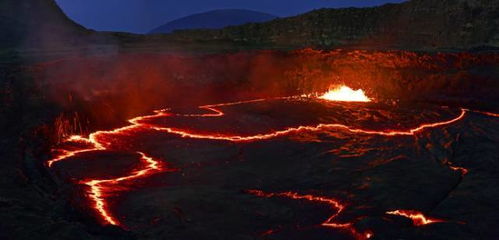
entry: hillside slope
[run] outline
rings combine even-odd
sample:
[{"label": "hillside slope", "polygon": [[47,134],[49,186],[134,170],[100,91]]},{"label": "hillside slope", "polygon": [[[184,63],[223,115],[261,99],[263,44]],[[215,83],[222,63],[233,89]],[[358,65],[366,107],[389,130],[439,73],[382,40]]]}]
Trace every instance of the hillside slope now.
[{"label": "hillside slope", "polygon": [[352,45],[366,47],[423,49],[434,48],[470,48],[478,46],[499,46],[499,1],[485,0],[414,0],[401,4],[390,4],[378,7],[368,8],[322,9],[294,17],[279,19],[266,23],[229,27],[222,30],[200,31],[184,31],[175,35],[177,39],[190,39],[194,41],[201,41],[205,39],[234,42],[240,45],[254,45],[268,47],[286,47],[297,48],[311,46],[322,48],[329,48]]},{"label": "hillside slope", "polygon": [[252,49],[298,49],[310,47],[321,49],[344,48],[421,50],[426,51],[457,49],[464,50],[485,46],[489,49],[499,47],[499,0],[413,0],[400,4],[391,4],[369,8],[323,9],[293,17],[276,19],[263,23],[252,23],[213,30],[205,29],[176,31],[170,34],[141,35],[124,33],[95,32],[86,29],[67,18],[57,5],[54,0],[7,0],[0,3],[0,28],[2,32],[0,43],[1,49],[12,48],[34,49],[45,54],[69,51],[101,52],[136,51],[179,51],[212,52]]},{"label": "hillside slope", "polygon": [[2,32],[0,36],[0,46],[5,47],[10,47],[22,45],[27,47],[44,45],[46,44],[51,45],[70,40],[76,43],[87,33],[90,33],[86,29],[70,20],[62,11],[53,0],[6,0],[0,2],[0,28]]}]

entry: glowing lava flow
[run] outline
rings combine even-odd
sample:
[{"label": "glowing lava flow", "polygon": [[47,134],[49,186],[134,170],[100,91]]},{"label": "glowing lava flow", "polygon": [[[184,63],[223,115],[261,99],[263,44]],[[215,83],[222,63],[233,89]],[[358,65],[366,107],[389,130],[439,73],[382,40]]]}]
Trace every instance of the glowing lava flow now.
[{"label": "glowing lava flow", "polygon": [[330,88],[329,91],[318,97],[322,99],[330,101],[336,101],[357,102],[371,102],[371,99],[367,97],[362,89],[354,90],[344,85],[339,87],[334,88]]},{"label": "glowing lava flow", "polygon": [[480,111],[475,111],[475,112],[483,114],[488,116],[495,117],[499,118],[499,114],[497,113],[488,112]]},{"label": "glowing lava flow", "polygon": [[408,218],[412,220],[414,225],[417,226],[421,226],[430,224],[434,223],[445,222],[444,220],[433,218],[427,217],[425,216],[420,212],[412,210],[393,210],[395,211],[390,211],[386,212],[386,214],[395,215],[404,217]]},{"label": "glowing lava flow", "polygon": [[116,185],[124,181],[132,180],[143,177],[162,170],[159,162],[141,152],[137,152],[141,157],[141,161],[146,165],[143,169],[135,171],[129,175],[122,177],[112,179],[100,180],[94,180],[82,181],[82,183],[90,187],[90,190],[88,196],[94,202],[94,207],[107,223],[114,225],[119,225],[119,221],[115,217],[110,214],[105,198],[107,193],[111,192],[116,189]]},{"label": "glowing lava flow", "polygon": [[90,140],[90,137],[89,139],[81,137],[81,136],[76,135],[69,138],[64,142],[77,142],[81,143],[90,144],[94,147],[80,150],[69,151],[67,150],[59,150],[62,152],[59,155],[52,159],[47,162],[48,167],[52,167],[53,164],[60,161],[70,158],[82,153],[101,150],[105,150],[105,149],[99,142]]},{"label": "glowing lava flow", "polygon": [[463,176],[469,173],[469,170],[465,168],[461,167],[460,167],[449,165],[449,168],[455,171],[457,171],[461,172],[462,176]]},{"label": "glowing lava flow", "polygon": [[[467,110],[462,109],[460,115],[450,120],[446,121],[424,124],[412,129],[406,130],[393,130],[379,131],[359,129],[340,124],[319,124],[315,126],[303,126],[295,127],[263,134],[247,136],[216,134],[206,134],[194,133],[187,130],[156,126],[143,122],[146,120],[167,117],[173,115],[164,110],[155,111],[154,115],[141,116],[129,120],[130,125],[123,127],[107,131],[97,131],[91,134],[86,138],[79,136],[70,137],[66,142],[81,143],[92,146],[78,150],[72,150],[58,149],[58,154],[52,159],[47,162],[48,167],[52,167],[54,164],[86,152],[110,150],[111,144],[107,142],[105,136],[112,135],[123,135],[131,131],[143,129],[150,129],[162,132],[178,135],[185,138],[218,140],[223,141],[241,142],[263,140],[305,131],[309,131],[313,132],[336,128],[345,130],[354,133],[387,136],[410,136],[429,128],[433,128],[451,124],[456,122],[464,118]],[[120,223],[111,214],[108,209],[105,199],[105,194],[108,190],[112,190],[114,185],[121,182],[146,176],[154,172],[163,171],[156,161],[147,157],[142,153],[140,153],[142,161],[147,162],[145,168],[120,178],[104,180],[89,180],[82,183],[90,187],[88,196],[94,203],[93,207],[106,222],[117,226]],[[265,99],[258,99],[256,100],[244,101],[201,106],[198,108],[214,112],[213,113],[178,115],[186,117],[219,117],[224,115],[224,112],[218,109],[218,107],[229,106],[240,104],[265,101]],[[293,97],[277,98],[275,99],[293,99]],[[335,225],[331,223],[325,224],[333,228]]]},{"label": "glowing lava flow", "polygon": [[63,150],[55,157],[47,162],[47,167],[52,167],[56,163],[63,160],[70,158],[82,153],[90,152],[95,151],[108,150],[107,145],[110,144],[103,140],[103,136],[108,135],[116,135],[123,134],[129,131],[137,129],[145,129],[149,127],[149,125],[140,123],[141,120],[149,119],[153,118],[169,116],[170,115],[161,110],[157,110],[155,115],[151,115],[138,117],[128,120],[130,125],[112,130],[108,131],[97,131],[90,134],[88,138],[83,137],[78,135],[72,136],[65,141],[66,142],[84,143],[92,145],[92,147],[79,150],[75,150],[71,151],[67,150]]},{"label": "glowing lava flow", "polygon": [[[200,109],[206,110],[214,112],[215,113],[195,114],[177,114],[177,116],[188,117],[220,117],[225,115],[225,113],[218,109],[216,108],[218,107],[231,106],[250,103],[261,102],[269,100],[267,99],[256,99],[254,100],[242,101],[227,103],[216,104],[210,105],[206,105],[198,107]],[[274,100],[283,99],[292,99],[295,97],[282,97],[278,98],[274,98]]]},{"label": "glowing lava flow", "polygon": [[347,232],[351,234],[355,239],[362,240],[372,238],[373,234],[370,230],[364,233],[360,233],[354,228],[352,223],[337,223],[333,222],[334,218],[341,214],[345,208],[345,206],[335,199],[331,198],[321,197],[310,195],[301,195],[297,193],[292,192],[276,193],[268,193],[258,190],[248,190],[247,192],[253,195],[264,198],[280,197],[298,200],[307,200],[307,201],[323,203],[328,205],[335,209],[336,209],[336,213],[328,218],[328,219],[321,224],[321,226],[339,229]]},{"label": "glowing lava flow", "polygon": [[343,129],[350,132],[355,133],[371,135],[392,136],[411,136],[426,129],[439,127],[452,124],[464,118],[468,110],[462,109],[460,115],[450,120],[446,121],[424,124],[412,129],[404,130],[387,130],[381,131],[358,129],[360,128],[354,128],[341,124],[319,124],[315,126],[303,126],[288,128],[286,129],[264,134],[260,134],[248,136],[233,135],[215,134],[202,134],[194,133],[184,130],[165,127],[159,127],[150,125],[151,128],[156,130],[178,135],[185,138],[220,140],[239,142],[249,141],[264,140],[299,132],[307,131],[314,132],[332,128]]}]

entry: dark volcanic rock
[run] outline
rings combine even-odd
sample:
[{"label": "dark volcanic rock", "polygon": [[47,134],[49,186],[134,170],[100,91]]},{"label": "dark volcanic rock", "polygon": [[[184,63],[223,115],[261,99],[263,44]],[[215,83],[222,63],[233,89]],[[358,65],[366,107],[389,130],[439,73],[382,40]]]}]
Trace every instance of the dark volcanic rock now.
[{"label": "dark volcanic rock", "polygon": [[53,0],[7,0],[0,2],[0,28],[2,31],[0,38],[0,46],[5,47],[23,46],[28,47],[40,47],[54,45],[66,45],[79,42],[87,30],[70,20],[61,10]]},{"label": "dark volcanic rock", "polygon": [[228,27],[221,30],[185,30],[173,34],[145,36],[122,33],[98,33],[86,30],[68,19],[57,6],[53,0],[24,0],[20,1],[8,0],[1,3],[0,8],[1,28],[3,32],[0,42],[1,46],[19,47],[20,42],[22,47],[50,50],[68,54],[77,50],[93,53],[122,50],[131,51],[165,50],[170,51],[218,51],[222,50],[276,48],[281,49],[310,47],[325,48],[347,47],[368,48],[404,48],[424,50],[441,49],[478,49],[483,46],[487,49],[499,46],[498,23],[498,2],[490,0],[447,0],[443,1],[423,0],[414,0],[400,4],[390,4],[378,7],[368,8],[322,9],[294,17],[278,19],[267,23],[254,23],[233,27]]},{"label": "dark volcanic rock", "polygon": [[[249,194],[247,190],[256,189],[277,193],[292,192],[336,199],[347,207],[333,220],[337,223],[350,223],[359,231],[372,231],[377,239],[494,239],[498,229],[484,227],[488,224],[497,224],[499,220],[495,214],[497,207],[494,201],[499,197],[494,192],[497,153],[497,119],[469,112],[466,118],[454,124],[422,131],[413,136],[388,137],[353,133],[339,129],[326,129],[316,132],[301,132],[266,140],[239,143],[185,138],[163,132],[144,129],[124,136],[126,144],[109,147],[144,152],[178,170],[158,173],[131,184],[126,184],[128,190],[113,195],[110,209],[126,227],[141,239],[284,239],[355,239],[349,231],[319,226],[338,210],[324,203],[279,197],[263,198]],[[451,109],[401,105],[387,107],[382,104],[329,104],[322,102],[298,100],[286,101],[281,100],[224,107],[225,116],[212,118],[184,117],[185,123],[175,122],[182,117],[172,115],[160,117],[175,120],[148,122],[198,132],[208,128],[246,132],[241,128],[270,131],[282,129],[296,121],[314,125],[311,119],[334,123],[342,123],[365,129],[390,129],[405,128],[404,118],[418,124],[449,119],[459,114]],[[421,211],[427,216],[442,219],[443,222],[417,227],[404,217],[384,214],[395,209],[409,209]],[[74,161],[60,162],[59,169],[69,168],[75,178],[86,178],[84,169],[73,169]],[[87,155],[85,161],[101,161],[105,168],[123,168],[122,164]],[[466,167],[470,173],[463,175],[448,165]],[[123,157],[107,151],[108,156]]]},{"label": "dark volcanic rock", "polygon": [[186,31],[173,35],[177,38],[198,41],[209,39],[232,41],[242,45],[248,45],[283,48],[287,47],[296,48],[311,46],[322,48],[331,48],[343,46],[390,48],[426,49],[439,48],[469,48],[482,45],[499,46],[499,28],[497,24],[499,16],[499,2],[489,0],[446,0],[442,1],[426,0],[413,0],[402,4],[390,4],[379,7],[369,8],[323,9],[293,17],[280,19],[261,24],[250,24],[242,26],[232,27],[217,31]]},{"label": "dark volcanic rock", "polygon": [[59,110],[58,107],[46,101],[36,86],[32,84],[32,78],[16,65],[5,66],[0,64],[0,133],[0,161],[2,165],[0,169],[0,220],[0,239],[10,240],[51,239],[129,239],[131,236],[120,229],[112,228],[102,228],[76,210],[69,200],[73,190],[73,185],[66,181],[55,182],[55,178],[48,173],[41,159],[47,154],[47,150],[54,141],[50,128],[47,124],[52,120]]}]

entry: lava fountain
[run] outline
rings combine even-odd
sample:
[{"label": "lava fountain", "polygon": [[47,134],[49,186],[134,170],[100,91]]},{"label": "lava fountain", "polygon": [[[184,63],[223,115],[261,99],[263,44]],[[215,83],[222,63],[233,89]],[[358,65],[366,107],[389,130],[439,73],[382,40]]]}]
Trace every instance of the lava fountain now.
[{"label": "lava fountain", "polygon": [[366,96],[364,91],[362,89],[354,90],[347,86],[343,85],[338,87],[332,88],[330,88],[329,91],[318,97],[321,99],[332,101],[354,102],[371,102],[372,100]]}]

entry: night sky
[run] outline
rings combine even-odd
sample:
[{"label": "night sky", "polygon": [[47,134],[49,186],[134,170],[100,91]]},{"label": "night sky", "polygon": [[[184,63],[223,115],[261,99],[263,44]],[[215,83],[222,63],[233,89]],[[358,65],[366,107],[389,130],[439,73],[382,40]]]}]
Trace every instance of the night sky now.
[{"label": "night sky", "polygon": [[197,13],[217,9],[246,9],[259,11],[283,17],[294,15],[318,8],[329,7],[348,7],[353,6],[357,7],[368,6],[373,6],[391,2],[402,2],[405,0],[56,0],[69,17],[88,28],[104,31],[120,31],[142,33],[175,19]]}]

